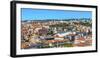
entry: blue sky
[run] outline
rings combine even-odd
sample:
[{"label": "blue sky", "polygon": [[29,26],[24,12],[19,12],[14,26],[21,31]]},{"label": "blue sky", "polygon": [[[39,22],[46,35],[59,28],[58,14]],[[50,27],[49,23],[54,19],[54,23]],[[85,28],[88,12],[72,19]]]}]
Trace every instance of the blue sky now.
[{"label": "blue sky", "polygon": [[79,11],[65,10],[52,10],[42,9],[38,9],[26,8],[22,8],[21,11],[21,19],[24,20],[37,20],[50,19],[65,19],[78,18],[91,18],[92,16],[92,12],[90,11]]}]

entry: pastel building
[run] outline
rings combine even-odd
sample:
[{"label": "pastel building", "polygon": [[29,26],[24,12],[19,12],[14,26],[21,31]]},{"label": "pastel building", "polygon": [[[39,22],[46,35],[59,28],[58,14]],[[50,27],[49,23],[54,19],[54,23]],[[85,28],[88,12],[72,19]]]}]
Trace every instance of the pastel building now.
[{"label": "pastel building", "polygon": [[72,32],[66,32],[64,33],[58,33],[54,35],[54,39],[57,40],[64,40],[64,37]]}]

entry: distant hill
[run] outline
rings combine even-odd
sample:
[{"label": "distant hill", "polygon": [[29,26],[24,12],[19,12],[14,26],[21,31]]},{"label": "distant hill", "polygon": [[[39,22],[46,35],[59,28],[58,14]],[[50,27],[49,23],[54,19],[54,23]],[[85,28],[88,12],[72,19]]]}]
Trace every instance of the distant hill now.
[{"label": "distant hill", "polygon": [[32,20],[24,20],[21,22],[26,22],[30,21],[28,22],[37,21],[42,21],[40,22],[45,21],[43,22],[48,21],[73,21],[77,20],[75,21],[79,20],[77,21],[84,20],[92,20],[89,18],[83,18],[79,19],[38,19],[34,20],[36,19]]}]

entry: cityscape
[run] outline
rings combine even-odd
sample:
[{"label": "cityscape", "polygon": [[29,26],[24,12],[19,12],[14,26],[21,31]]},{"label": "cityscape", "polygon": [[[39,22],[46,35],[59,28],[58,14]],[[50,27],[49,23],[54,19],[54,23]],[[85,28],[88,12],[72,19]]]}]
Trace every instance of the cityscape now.
[{"label": "cityscape", "polygon": [[86,47],[90,46],[91,48],[92,44],[92,18],[91,20],[92,16],[92,12],[91,11],[87,11],[65,10],[56,10],[40,9],[36,9],[26,8],[22,8],[21,11],[21,49],[35,49],[52,48],[64,48],[81,47]]},{"label": "cityscape", "polygon": [[66,19],[60,20],[56,19],[52,20],[48,19],[49,20],[28,20],[22,21],[21,34],[22,32],[21,37],[21,48],[23,49],[38,48],[56,48],[71,47],[80,47],[91,46],[92,44],[92,24],[91,19],[87,18],[83,18],[81,19]]}]

